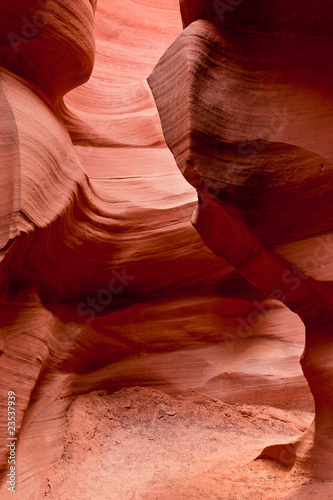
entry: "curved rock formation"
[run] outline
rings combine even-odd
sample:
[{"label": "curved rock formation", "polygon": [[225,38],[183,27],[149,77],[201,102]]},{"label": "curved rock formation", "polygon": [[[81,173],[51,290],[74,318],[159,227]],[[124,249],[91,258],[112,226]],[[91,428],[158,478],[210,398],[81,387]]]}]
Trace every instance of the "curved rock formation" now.
[{"label": "curved rock formation", "polygon": [[[165,144],[156,107],[146,80],[160,56],[181,31],[178,0],[99,1],[97,6],[88,0],[16,0],[3,6],[0,27],[1,196],[0,201],[0,333],[1,405],[0,438],[1,499],[12,498],[6,481],[9,469],[8,428],[8,393],[15,392],[15,444],[16,492],[20,500],[42,498],[46,473],[62,452],[66,410],[74,396],[101,388],[111,392],[132,385],[153,386],[171,394],[202,398],[202,393],[232,403],[236,402],[271,404],[279,407],[312,409],[312,400],[297,362],[305,335],[300,319],[280,303],[245,282],[229,263],[210,252],[189,222],[198,198],[195,191],[183,178]],[[272,241],[284,262],[297,262],[297,273],[285,276],[291,286],[302,279],[299,261],[310,258],[316,241],[316,231],[300,244],[292,241],[292,221],[287,239]],[[221,206],[215,203],[216,185],[202,185],[201,216],[210,212],[219,219]],[[327,277],[331,264],[323,258],[323,250],[316,253],[325,267],[311,266],[312,279]],[[262,249],[261,236],[247,232],[246,220],[234,229],[251,243],[254,237]],[[317,157],[302,153],[316,177],[317,159],[328,154],[316,150]],[[292,398],[284,389],[288,385],[298,394]],[[318,186],[313,203],[324,193]],[[96,7],[95,37],[92,16]],[[319,216],[313,213],[313,224],[318,224]],[[255,206],[250,215],[255,220]],[[261,142],[250,147],[261,148]]]},{"label": "curved rock formation", "polygon": [[[171,381],[166,367],[171,363],[167,353],[207,346],[204,328],[186,319],[209,304],[210,335],[218,337],[221,316],[215,312],[219,283],[231,270],[226,263],[222,270],[217,260],[203,245],[188,221],[195,204],[196,195],[179,174],[171,156],[165,147],[152,97],[144,80],[165,48],[179,31],[178,5],[164,11],[171,28],[165,29],[160,14],[163,6],[137,4],[135,14],[132,3],[100,2],[97,18],[97,52],[95,72],[88,84],[62,99],[64,93],[87,80],[94,57],[92,31],[92,7],[89,2],[58,2],[43,4],[31,1],[14,3],[4,9],[1,21],[1,152],[1,316],[1,409],[1,446],[2,498],[12,495],[7,483],[9,470],[8,425],[8,394],[15,393],[15,437],[19,438],[16,448],[16,492],[22,499],[42,497],[45,472],[61,454],[65,411],[74,395],[106,386],[111,390],[134,384],[165,386],[172,392],[188,391],[188,386],[180,375]],[[162,331],[165,340],[161,342],[161,327],[152,326],[152,304],[157,301],[156,310],[168,316],[176,341],[168,339],[166,326]],[[128,46],[121,39],[116,53],[112,51],[115,35],[125,27]],[[35,21],[42,8],[48,15],[41,24]],[[183,360],[179,354],[172,362],[177,367]],[[114,34],[109,34],[109,20],[113,20]],[[147,48],[147,33],[154,49]],[[116,54],[117,70],[110,54]],[[112,70],[107,69],[108,60],[114,65]],[[207,363],[198,356],[197,364]],[[128,65],[129,53],[134,63]],[[171,313],[170,302],[176,301]]]},{"label": "curved rock formation", "polygon": [[94,65],[94,30],[93,17],[96,0],[76,0],[72,2],[68,0],[30,0],[26,2],[16,0],[3,6],[2,15],[0,23],[0,50],[1,66],[35,85],[46,94],[53,104],[58,103],[65,93],[83,83],[89,78]]},{"label": "curved rock formation", "polygon": [[332,323],[333,315],[332,250],[332,207],[333,153],[331,138],[333,72],[331,66],[333,43],[331,31],[333,8],[328,2],[267,2],[263,0],[258,2],[180,2],[185,30],[164,54],[149,79],[158,108],[166,141],[183,175],[199,192],[199,204],[192,221],[205,243],[215,254],[224,258],[246,279],[270,297],[283,302],[301,318],[306,328],[306,344],[301,364],[315,400],[316,412],[314,423],[308,431],[291,445],[267,448],[262,454],[290,465],[296,462],[309,474],[326,479],[333,479],[332,388]]}]

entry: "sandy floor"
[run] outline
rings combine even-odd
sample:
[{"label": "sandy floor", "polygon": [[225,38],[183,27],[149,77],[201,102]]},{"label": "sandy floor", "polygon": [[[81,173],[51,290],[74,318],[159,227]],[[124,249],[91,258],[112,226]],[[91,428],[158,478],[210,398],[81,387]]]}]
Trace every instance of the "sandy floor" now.
[{"label": "sandy floor", "polygon": [[63,457],[55,466],[48,480],[45,496],[48,500],[166,500],[183,499],[236,500],[241,499],[264,500],[286,499],[290,500],[333,499],[333,482],[323,482],[310,480],[295,470],[288,472],[279,465],[268,461],[252,461],[265,445],[284,441],[304,430],[313,417],[310,413],[282,410],[270,407],[242,405],[230,406],[195,393],[191,401],[168,396],[161,392],[145,388],[131,388],[109,395],[104,392],[96,392],[80,397],[73,401],[68,413],[68,423]]}]

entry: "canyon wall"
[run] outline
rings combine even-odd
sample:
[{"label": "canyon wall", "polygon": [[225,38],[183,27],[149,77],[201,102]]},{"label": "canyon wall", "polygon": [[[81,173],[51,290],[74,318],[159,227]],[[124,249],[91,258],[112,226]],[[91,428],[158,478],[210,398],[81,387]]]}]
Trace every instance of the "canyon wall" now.
[{"label": "canyon wall", "polygon": [[[332,271],[330,195],[331,149],[328,133],[331,122],[327,114],[325,78],[320,88],[301,87],[301,94],[272,77],[261,89],[259,70],[249,89],[244,84],[248,62],[238,68],[237,47],[229,43],[236,58],[226,61],[223,49],[228,41],[217,29],[216,10],[203,13],[201,3],[181,4],[184,32],[177,0],[111,1],[68,0],[38,1],[15,0],[3,7],[0,28],[1,199],[0,240],[1,415],[1,498],[8,498],[9,442],[15,438],[16,491],[22,500],[42,497],[46,472],[62,453],[66,411],[74,396],[102,388],[110,392],[135,385],[155,387],[173,395],[199,399],[207,395],[230,403],[269,404],[282,408],[313,409],[313,401],[298,361],[304,345],[304,324],[316,314],[325,317],[327,309],[319,305],[330,300],[329,282]],[[7,416],[15,406],[15,435],[9,435]],[[149,83],[153,86],[160,117],[146,79],[157,64]],[[317,286],[323,279],[328,287]]]},{"label": "canyon wall", "polygon": [[303,436],[288,444],[266,448],[261,456],[279,461],[288,466],[297,463],[305,472],[324,479],[332,479],[333,435],[327,430],[332,428],[332,331],[333,321],[332,242],[332,197],[333,153],[331,140],[333,72],[331,68],[333,7],[327,2],[269,2],[262,0],[251,2],[192,2],[184,0],[181,4],[184,30],[161,58],[149,79],[159,111],[165,138],[183,175],[198,191],[199,203],[191,221],[207,246],[236,269],[240,275],[268,296],[285,304],[302,319],[306,329],[306,341],[301,364],[315,400],[316,413],[314,422]]}]

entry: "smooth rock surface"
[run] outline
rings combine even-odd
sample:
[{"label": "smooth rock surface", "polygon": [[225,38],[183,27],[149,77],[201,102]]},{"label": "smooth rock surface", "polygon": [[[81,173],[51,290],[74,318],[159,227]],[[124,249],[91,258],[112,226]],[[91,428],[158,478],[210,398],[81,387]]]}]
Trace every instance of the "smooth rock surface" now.
[{"label": "smooth rock surface", "polygon": [[268,2],[264,0],[257,2],[181,2],[184,30],[161,58],[149,79],[159,111],[165,138],[183,175],[198,190],[199,204],[191,221],[207,246],[231,265],[247,280],[273,299],[280,300],[301,318],[306,328],[306,345],[300,362],[315,400],[315,421],[304,435],[285,446],[265,448],[262,457],[281,461],[286,466],[298,463],[306,473],[324,479],[333,479],[332,412],[333,407],[332,350],[333,307],[332,258],[332,143],[332,90],[333,74],[330,62],[332,55],[332,6],[323,1],[314,6],[312,2]]},{"label": "smooth rock surface", "polygon": [[[191,217],[197,206],[197,191],[185,180],[165,142],[153,96],[146,80],[161,56],[183,30],[177,0],[99,1],[97,5],[87,0],[43,2],[15,0],[3,7],[0,23],[0,103],[1,129],[0,266],[1,414],[1,499],[12,498],[5,481],[8,470],[7,427],[8,390],[16,393],[17,495],[21,500],[42,498],[48,470],[62,455],[67,409],[74,397],[96,390],[114,391],[133,386],[152,387],[185,399],[217,398],[227,403],[270,405],[286,410],[313,411],[313,401],[298,361],[304,345],[304,326],[297,315],[243,279],[227,255],[214,255],[191,225]],[[255,202],[237,228],[240,258],[253,238],[261,239],[286,260],[295,263],[310,279],[331,280],[330,233],[331,227],[330,194],[331,145],[323,131],[329,130],[330,121],[318,96],[302,94],[302,106],[307,106],[305,123],[298,121],[298,104],[286,90],[285,97],[290,106],[290,122],[273,136],[274,145],[263,152],[266,162],[290,133],[303,153],[289,143],[281,153],[283,158],[296,154],[279,177],[273,175],[261,196],[273,185],[278,208],[267,202],[264,212],[257,211]],[[238,106],[249,107],[237,142],[257,138],[256,124],[246,94],[237,101],[230,101],[229,116]],[[221,218],[214,196],[223,178],[219,177],[216,184],[202,184],[201,214],[204,228],[206,213]],[[299,185],[294,166],[300,157],[308,167],[309,184]],[[272,124],[270,114],[277,104],[274,99],[257,118],[263,131]],[[261,165],[246,164],[253,189],[258,189]],[[309,202],[299,205],[304,185],[316,210],[304,212]],[[304,141],[303,130],[317,117],[321,125]],[[209,95],[210,87],[212,80],[201,77],[200,88]],[[284,105],[279,106],[277,129],[285,122]],[[209,142],[203,142],[210,165],[215,162]],[[325,183],[312,192],[311,187],[319,174]],[[292,185],[292,196],[283,196],[287,178]],[[36,16],[44,13],[44,24],[35,31]],[[304,217],[295,229],[295,206]],[[243,226],[250,221],[257,234],[248,233]],[[192,55],[194,60],[204,47],[203,39]],[[171,100],[177,114],[184,103]],[[216,124],[216,108],[209,116],[209,123]],[[278,209],[285,210],[286,218],[280,223]],[[325,231],[327,235],[318,246],[317,236]],[[294,286],[298,274],[286,276]],[[209,25],[200,21],[187,29]],[[182,140],[187,127],[183,127],[177,138]],[[181,93],[183,80],[180,72],[178,89]],[[231,70],[229,85],[236,85]],[[254,104],[258,109],[259,97],[256,93]],[[228,240],[217,241],[224,248]],[[184,58],[178,68],[184,70]],[[203,158],[201,145],[197,154]],[[249,119],[252,132],[248,136]]]}]

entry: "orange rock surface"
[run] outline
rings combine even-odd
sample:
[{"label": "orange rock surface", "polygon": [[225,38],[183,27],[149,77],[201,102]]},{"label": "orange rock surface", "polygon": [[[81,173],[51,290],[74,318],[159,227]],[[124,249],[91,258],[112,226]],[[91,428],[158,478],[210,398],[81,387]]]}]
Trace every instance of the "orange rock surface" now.
[{"label": "orange rock surface", "polygon": [[184,2],[182,6],[184,30],[161,58],[149,79],[159,111],[166,140],[183,175],[199,192],[199,205],[193,217],[193,224],[208,247],[235,268],[244,278],[270,297],[284,303],[301,318],[306,328],[306,342],[301,364],[315,400],[315,420],[307,432],[290,444],[265,448],[262,456],[290,465],[297,463],[309,474],[326,479],[333,479],[332,388],[333,353],[332,348],[333,287],[331,272],[332,252],[332,146],[331,141],[333,72],[329,62],[332,58],[333,38],[331,33],[333,8],[325,2],[294,2],[292,6],[287,2],[227,2]]},{"label": "orange rock surface", "polygon": [[[291,42],[269,44],[245,33],[235,41],[232,22],[224,35],[211,5],[207,13],[201,2],[182,2],[183,30],[177,0],[110,1],[72,0],[13,0],[1,8],[0,33],[1,198],[0,203],[0,340],[1,398],[0,443],[1,499],[12,498],[7,486],[10,452],[7,444],[15,436],[15,490],[20,500],[42,498],[47,471],[62,454],[67,408],[75,396],[102,389],[111,393],[125,387],[146,386],[191,399],[197,393],[229,403],[271,405],[278,408],[313,411],[313,401],[298,361],[303,348],[305,323],[308,347],[302,366],[316,401],[316,424],[293,447],[305,472],[327,478],[331,472],[330,415],[332,404],[330,373],[330,331],[332,256],[331,176],[332,168],[329,49],[320,45],[331,38],[326,29],[332,7],[328,3],[321,36],[314,30],[307,45],[296,43],[290,54],[290,67],[274,72]],[[15,434],[10,436],[7,415],[15,406]],[[295,60],[314,61],[305,76],[297,67]],[[323,459],[312,442],[325,438]],[[325,76],[315,83],[311,74],[325,67]],[[160,117],[146,79],[150,77]],[[8,393],[15,393],[15,405],[8,405]]]}]

